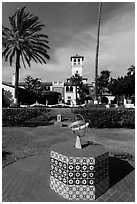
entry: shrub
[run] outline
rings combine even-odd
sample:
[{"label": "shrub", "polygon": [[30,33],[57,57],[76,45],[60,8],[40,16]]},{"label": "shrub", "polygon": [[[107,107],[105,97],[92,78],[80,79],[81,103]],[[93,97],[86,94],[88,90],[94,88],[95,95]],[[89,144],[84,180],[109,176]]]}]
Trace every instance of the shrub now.
[{"label": "shrub", "polygon": [[105,105],[103,104],[96,104],[88,103],[90,104],[86,104],[86,108],[88,109],[95,108],[105,108]]},{"label": "shrub", "polygon": [[51,124],[49,121],[49,116],[47,114],[45,115],[42,114],[42,115],[32,118],[28,120],[21,124],[23,125],[20,126],[31,127],[43,126]]},{"label": "shrub", "polygon": [[85,108],[77,108],[72,111],[76,114],[81,114],[85,119],[85,120],[89,122],[89,127],[100,128],[135,128],[135,112],[134,110],[126,109],[115,109],[97,108],[89,108],[91,109]]},{"label": "shrub", "polygon": [[39,116],[46,112],[48,112],[48,110],[44,108],[3,108],[2,111],[2,120],[3,126],[23,126],[27,121],[31,119]]}]

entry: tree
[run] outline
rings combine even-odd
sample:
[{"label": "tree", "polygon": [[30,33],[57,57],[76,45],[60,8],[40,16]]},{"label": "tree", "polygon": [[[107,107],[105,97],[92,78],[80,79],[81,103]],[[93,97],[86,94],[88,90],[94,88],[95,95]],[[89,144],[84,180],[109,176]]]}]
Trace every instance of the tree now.
[{"label": "tree", "polygon": [[135,75],[135,66],[133,65],[131,65],[128,69],[127,75],[129,76],[134,75]]},{"label": "tree", "polygon": [[98,89],[97,87],[98,90],[97,94],[101,96],[102,94],[103,93],[107,91],[108,91],[108,87],[110,78],[110,71],[108,70],[103,70],[102,72],[101,70],[101,74],[97,79],[97,85]]},{"label": "tree", "polygon": [[76,86],[76,104],[78,100],[78,88],[82,83],[82,77],[78,74],[77,73],[70,78],[70,82],[71,86]]},{"label": "tree", "polygon": [[38,78],[34,78],[31,76],[27,76],[25,79],[25,88],[26,90],[29,94],[35,101],[40,99],[41,97],[42,92],[43,90],[41,86],[41,80]]},{"label": "tree", "polygon": [[80,98],[80,102],[83,103],[84,103],[85,99],[87,99],[87,96],[89,98],[90,97],[89,94],[89,87],[85,84],[81,83],[79,87],[78,93],[79,93]]},{"label": "tree", "polygon": [[132,65],[128,70],[126,75],[123,77],[119,77],[116,79],[111,78],[110,82],[109,83],[109,91],[114,95],[118,97],[120,96],[124,96],[126,98],[129,96],[130,97],[135,95],[135,66]]},{"label": "tree", "polygon": [[19,68],[21,68],[21,63],[26,69],[26,63],[30,68],[31,64],[30,64],[32,60],[36,63],[42,63],[40,64],[46,63],[46,59],[49,59],[49,54],[48,56],[47,51],[49,48],[47,39],[48,37],[47,35],[39,33],[42,29],[44,26],[39,22],[39,18],[31,14],[25,12],[25,7],[21,8],[20,8],[10,17],[9,18],[10,28],[8,28],[4,26],[2,26],[2,40],[3,50],[2,55],[5,60],[10,62],[11,66],[13,62],[13,59],[15,59],[15,97],[14,103],[18,105],[18,90],[19,72]]},{"label": "tree", "polygon": [[59,92],[53,91],[49,91],[43,90],[42,93],[42,99],[39,101],[44,104],[47,102],[48,106],[49,105],[57,104],[59,99],[61,98],[61,94]]},{"label": "tree", "polygon": [[76,86],[76,102],[78,102],[78,93],[79,95],[81,104],[82,103],[83,103],[85,98],[89,93],[89,89],[86,84],[83,84],[83,80],[81,75],[80,77],[80,75],[76,73],[75,75],[70,78],[70,82],[71,86]]}]

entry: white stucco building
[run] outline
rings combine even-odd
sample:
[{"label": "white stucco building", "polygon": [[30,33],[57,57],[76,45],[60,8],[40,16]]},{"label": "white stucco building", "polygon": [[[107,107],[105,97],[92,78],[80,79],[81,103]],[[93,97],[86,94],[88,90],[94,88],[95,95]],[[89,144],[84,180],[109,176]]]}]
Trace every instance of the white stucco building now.
[{"label": "white stucco building", "polygon": [[[71,72],[70,78],[68,78],[67,79],[64,83],[64,81],[44,82],[41,82],[42,85],[46,87],[46,90],[59,92],[61,95],[62,100],[66,103],[73,104],[75,105],[76,103],[76,86],[70,84],[70,79],[73,75],[74,77],[76,73],[82,77],[83,83],[87,84],[87,78],[83,78],[83,65],[84,57],[77,54],[75,56],[71,56],[70,58],[70,62]],[[12,93],[12,100],[11,98],[12,102],[14,98],[15,76],[13,73],[12,82],[3,82],[3,84],[2,86],[5,91],[8,90]],[[23,89],[24,89],[25,83],[26,82],[19,82],[19,87]],[[92,86],[91,86],[92,88],[94,87]],[[79,98],[79,95],[78,96]]]}]

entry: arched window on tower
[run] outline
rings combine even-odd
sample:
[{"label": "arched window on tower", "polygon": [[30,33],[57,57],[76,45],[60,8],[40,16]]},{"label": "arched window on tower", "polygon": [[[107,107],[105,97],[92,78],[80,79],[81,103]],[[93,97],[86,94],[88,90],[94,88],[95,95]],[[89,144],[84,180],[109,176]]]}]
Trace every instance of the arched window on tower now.
[{"label": "arched window on tower", "polygon": [[70,90],[70,92],[73,92],[73,87],[71,85]]},{"label": "arched window on tower", "polygon": [[66,92],[69,92],[69,87],[67,85],[66,90]]},{"label": "arched window on tower", "polygon": [[74,65],[76,65],[76,59],[74,59]]},{"label": "arched window on tower", "polygon": [[78,64],[80,64],[80,59],[78,57]]}]

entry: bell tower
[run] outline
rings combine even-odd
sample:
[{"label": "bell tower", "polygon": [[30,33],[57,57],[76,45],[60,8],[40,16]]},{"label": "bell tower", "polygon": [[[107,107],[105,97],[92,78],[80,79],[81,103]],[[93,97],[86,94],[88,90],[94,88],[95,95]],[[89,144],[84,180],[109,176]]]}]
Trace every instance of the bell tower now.
[{"label": "bell tower", "polygon": [[77,53],[76,56],[72,56],[71,59],[71,64],[72,72],[72,76],[76,75],[74,74],[80,74],[78,75],[82,76],[82,72],[83,64],[84,57],[83,56],[79,56]]}]

